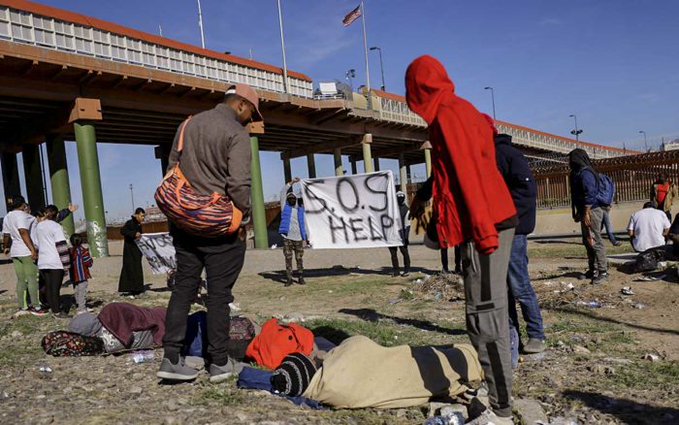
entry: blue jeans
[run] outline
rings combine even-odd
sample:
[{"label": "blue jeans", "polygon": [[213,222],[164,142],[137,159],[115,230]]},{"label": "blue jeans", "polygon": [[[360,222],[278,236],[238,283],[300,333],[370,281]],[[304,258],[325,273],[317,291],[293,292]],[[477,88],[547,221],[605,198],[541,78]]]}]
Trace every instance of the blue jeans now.
[{"label": "blue jeans", "polygon": [[526,235],[514,235],[507,277],[510,330],[515,329],[518,335],[519,326],[516,302],[519,302],[524,320],[526,324],[528,337],[543,340],[545,339],[541,312],[536,295],[530,281],[528,270],[527,241]]},{"label": "blue jeans", "polygon": [[604,212],[602,226],[602,230],[605,228],[608,238],[611,243],[616,244],[617,240],[614,234],[614,230],[610,219],[610,211],[605,209],[604,208]]}]

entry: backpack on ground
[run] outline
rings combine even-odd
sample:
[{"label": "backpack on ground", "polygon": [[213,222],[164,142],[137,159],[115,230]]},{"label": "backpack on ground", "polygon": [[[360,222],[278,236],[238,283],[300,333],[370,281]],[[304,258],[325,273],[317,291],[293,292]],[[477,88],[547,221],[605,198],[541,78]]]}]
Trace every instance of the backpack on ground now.
[{"label": "backpack on ground", "polygon": [[[236,208],[228,196],[215,193],[211,195],[204,195],[199,193],[194,189],[181,171],[178,158],[177,164],[166,175],[154,194],[157,205],[174,225],[192,235],[210,238],[214,238],[228,235],[237,231],[242,221],[242,212]],[[181,126],[177,150],[180,157],[184,146],[184,135],[186,127],[192,117],[188,117]]]}]

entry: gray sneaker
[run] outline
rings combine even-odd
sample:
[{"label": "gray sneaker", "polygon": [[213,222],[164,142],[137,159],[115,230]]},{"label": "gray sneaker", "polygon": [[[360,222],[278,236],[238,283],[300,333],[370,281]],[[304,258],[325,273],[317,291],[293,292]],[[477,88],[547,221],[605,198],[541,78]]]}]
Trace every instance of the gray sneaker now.
[{"label": "gray sneaker", "polygon": [[157,377],[162,379],[174,381],[188,381],[196,379],[200,371],[185,365],[183,360],[180,356],[178,363],[174,364],[167,358],[163,358],[159,371],[157,373]]},{"label": "gray sneaker", "polygon": [[243,368],[243,364],[235,361],[229,357],[227,364],[222,366],[219,366],[214,363],[210,365],[209,370],[210,376],[209,381],[212,383],[219,383],[224,381],[228,379],[232,376],[239,375]]},{"label": "gray sneaker", "polygon": [[544,351],[546,347],[544,341],[539,339],[534,338],[530,338],[527,343],[523,348],[523,352],[526,354],[535,354],[540,353]]}]

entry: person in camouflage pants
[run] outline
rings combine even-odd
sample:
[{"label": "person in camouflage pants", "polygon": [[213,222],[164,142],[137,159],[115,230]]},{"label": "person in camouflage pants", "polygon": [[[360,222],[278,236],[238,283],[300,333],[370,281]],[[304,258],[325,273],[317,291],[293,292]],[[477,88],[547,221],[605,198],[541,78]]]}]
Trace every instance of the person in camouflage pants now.
[{"label": "person in camouflage pants", "polygon": [[287,278],[285,286],[289,286],[293,284],[292,268],[292,259],[294,254],[299,275],[298,284],[305,284],[303,273],[303,261],[304,247],[308,240],[305,219],[305,213],[300,190],[298,195],[293,188],[293,184],[299,182],[299,177],[285,185],[281,192],[281,223],[278,231],[282,235],[284,244],[284,254],[286,266],[286,276]]}]

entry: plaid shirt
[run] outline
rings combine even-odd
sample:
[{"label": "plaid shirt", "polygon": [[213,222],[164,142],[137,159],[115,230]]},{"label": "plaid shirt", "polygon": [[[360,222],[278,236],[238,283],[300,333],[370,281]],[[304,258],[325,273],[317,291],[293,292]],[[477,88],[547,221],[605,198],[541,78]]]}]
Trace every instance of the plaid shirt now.
[{"label": "plaid shirt", "polygon": [[91,279],[91,275],[89,269],[93,265],[93,261],[88,250],[82,246],[70,248],[71,263],[70,270],[70,276],[72,281],[77,284]]}]

